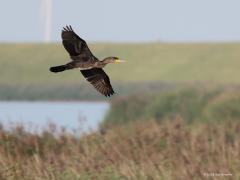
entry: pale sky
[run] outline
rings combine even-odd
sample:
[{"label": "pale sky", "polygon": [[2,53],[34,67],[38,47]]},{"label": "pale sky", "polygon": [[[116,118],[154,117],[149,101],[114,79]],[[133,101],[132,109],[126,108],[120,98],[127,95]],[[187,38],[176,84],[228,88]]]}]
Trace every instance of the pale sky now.
[{"label": "pale sky", "polygon": [[[62,26],[70,24],[81,37],[88,41],[95,42],[150,42],[154,41],[175,42],[226,41],[240,41],[240,0],[53,0],[53,7],[52,30],[51,41],[60,41],[60,34]],[[42,42],[44,38],[44,23],[41,5],[42,0],[0,0],[0,20],[1,24],[0,35],[0,42]]]}]

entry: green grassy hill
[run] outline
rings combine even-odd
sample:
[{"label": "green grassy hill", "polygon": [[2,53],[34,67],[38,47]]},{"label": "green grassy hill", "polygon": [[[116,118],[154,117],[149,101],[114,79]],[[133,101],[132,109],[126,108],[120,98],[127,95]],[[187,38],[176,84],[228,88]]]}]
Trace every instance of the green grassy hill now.
[{"label": "green grassy hill", "polygon": [[[153,90],[158,90],[167,87],[175,87],[176,85],[190,83],[204,83],[221,85],[240,84],[240,43],[206,44],[177,44],[155,43],[149,44],[91,44],[89,45],[95,55],[101,59],[107,56],[117,56],[128,61],[126,63],[109,65],[105,68],[110,77],[115,90],[121,95],[126,95]],[[49,72],[49,67],[52,66],[67,63],[69,56],[61,44],[0,44],[0,99],[82,99],[98,99],[102,98],[83,78],[78,70],[55,74]]]},{"label": "green grassy hill", "polygon": [[[240,43],[216,44],[156,44],[90,44],[92,51],[100,59],[107,56],[115,55],[127,60],[126,64],[109,65],[105,70],[110,74],[113,81],[172,81],[170,82],[181,81],[187,82],[198,81],[224,83],[240,83]],[[42,44],[2,44],[0,47],[0,82],[7,82],[37,83],[41,82],[48,83],[56,82],[61,83],[66,81],[71,82],[80,82],[82,78],[78,71],[70,71],[56,75],[49,72],[49,67],[55,65],[66,63],[69,58],[63,47],[59,44],[44,45]]]}]

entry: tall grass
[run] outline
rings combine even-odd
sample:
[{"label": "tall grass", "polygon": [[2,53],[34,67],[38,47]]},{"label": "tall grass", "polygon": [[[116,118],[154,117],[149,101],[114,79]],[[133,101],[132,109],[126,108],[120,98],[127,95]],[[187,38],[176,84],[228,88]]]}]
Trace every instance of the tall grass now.
[{"label": "tall grass", "polygon": [[236,179],[240,178],[239,170],[240,166],[240,121],[235,121],[216,123],[199,124],[198,126],[192,125],[187,125],[184,120],[178,118],[171,121],[158,122],[154,120],[142,121],[131,123],[127,126],[114,127],[101,133],[96,132],[89,135],[84,136],[80,139],[73,135],[62,132],[59,136],[55,136],[49,130],[40,135],[35,135],[25,132],[24,129],[17,128],[11,132],[7,132],[2,129],[0,133],[0,179],[48,180],[89,179],[98,179],[102,180],[113,179],[183,179],[206,179],[207,175],[220,173],[231,174],[229,177],[221,177],[224,179]]}]

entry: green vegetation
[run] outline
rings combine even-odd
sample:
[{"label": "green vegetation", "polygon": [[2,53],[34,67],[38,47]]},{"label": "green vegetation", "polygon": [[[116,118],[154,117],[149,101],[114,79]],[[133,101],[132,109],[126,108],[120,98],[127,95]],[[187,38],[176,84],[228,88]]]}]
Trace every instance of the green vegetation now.
[{"label": "green vegetation", "polygon": [[239,147],[240,145],[240,121],[235,121],[206,124],[199,124],[197,127],[186,125],[182,119],[176,118],[171,121],[165,121],[160,123],[153,120],[131,123],[127,128],[122,126],[106,129],[104,133],[94,133],[84,136],[80,139],[63,131],[58,137],[54,136],[52,128],[40,135],[26,133],[20,126],[10,132],[0,129],[0,179],[7,180],[23,179],[24,180],[87,180],[91,179],[106,180],[124,180],[130,179],[135,180],[154,179],[205,179],[204,173],[220,173],[233,174],[229,177],[221,177],[224,179],[239,179],[240,159]]},{"label": "green vegetation", "polygon": [[109,126],[123,124],[127,124],[128,122],[135,121],[153,119],[160,121],[168,119],[173,119],[177,117],[181,117],[182,118],[189,123],[202,121],[209,122],[216,121],[214,122],[226,121],[235,119],[236,120],[240,120],[240,95],[239,86],[234,88],[225,88],[221,89],[217,88],[211,88],[203,89],[197,88],[181,89],[174,91],[166,92],[162,92],[157,94],[145,95],[136,95],[132,97],[116,99],[111,104],[112,107],[103,124],[103,126]]},{"label": "green vegetation", "polygon": [[[115,55],[127,60],[126,64],[112,65],[106,66],[106,72],[110,75],[115,91],[124,96],[152,90],[160,90],[171,87],[175,87],[180,84],[181,86],[190,83],[208,83],[226,85],[236,84],[240,83],[239,59],[240,43],[206,44],[177,44],[155,43],[149,44],[90,44],[92,51],[101,59],[107,56]],[[49,45],[43,44],[1,44],[0,47],[0,99],[57,99],[61,100],[84,99],[103,99],[101,95],[100,97],[83,78],[77,70],[56,74],[49,72],[49,67],[57,64],[66,63],[69,58],[61,44],[53,44]]]},{"label": "green vegetation", "polygon": [[[106,71],[111,74],[111,78],[115,81],[182,81],[187,82],[192,81],[196,81],[224,83],[240,83],[239,61],[240,53],[240,43],[208,44],[181,44],[153,43],[151,44],[89,44],[92,50],[100,59],[107,56],[115,55],[127,60],[127,63],[119,65],[113,65],[106,67]],[[66,63],[69,58],[62,45],[58,44],[45,45],[43,44],[0,44],[0,82],[23,83],[52,83],[54,82],[61,83],[65,81],[78,83],[83,79],[80,75],[78,71],[71,71],[55,75],[49,72],[49,67],[57,64]]]}]

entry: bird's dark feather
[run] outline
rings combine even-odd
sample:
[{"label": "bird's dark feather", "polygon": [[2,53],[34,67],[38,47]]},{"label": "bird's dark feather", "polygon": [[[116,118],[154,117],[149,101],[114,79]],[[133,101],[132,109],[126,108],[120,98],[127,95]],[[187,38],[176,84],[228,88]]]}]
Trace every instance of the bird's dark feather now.
[{"label": "bird's dark feather", "polygon": [[108,76],[103,70],[104,69],[98,68],[92,68],[94,69],[85,70],[81,70],[81,72],[88,82],[89,81],[97,90],[98,91],[102,94],[106,96],[110,96],[114,94],[113,88],[112,88],[109,77]]},{"label": "bird's dark feather", "polygon": [[90,57],[95,59],[94,55],[91,52],[87,45],[87,43],[74,32],[71,26],[67,26],[63,28],[61,36],[62,36],[62,42],[64,47],[68,52],[70,55],[71,56],[77,56],[81,55]]}]

